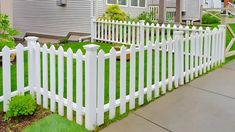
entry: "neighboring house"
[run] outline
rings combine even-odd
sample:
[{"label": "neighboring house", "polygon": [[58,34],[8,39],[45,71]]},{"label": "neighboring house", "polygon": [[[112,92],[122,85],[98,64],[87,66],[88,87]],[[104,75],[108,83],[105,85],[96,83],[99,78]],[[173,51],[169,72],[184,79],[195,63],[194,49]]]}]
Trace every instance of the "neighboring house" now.
[{"label": "neighboring house", "polygon": [[[111,4],[120,4],[121,9],[134,18],[144,11],[148,11],[154,8],[156,12],[159,12],[159,0],[91,0],[93,1],[87,0],[13,0],[12,8],[13,14],[13,26],[21,32],[21,38],[27,33],[45,34],[49,35],[62,36],[66,36],[69,32],[73,32],[90,33],[90,25],[91,17],[94,16],[96,17],[102,14],[107,6]],[[196,21],[200,19],[200,8],[202,4],[202,0],[181,0],[181,10],[182,20],[189,20]],[[176,1],[180,0],[166,0],[166,10],[167,8],[166,19],[169,20],[174,21],[175,17],[176,7]]]}]

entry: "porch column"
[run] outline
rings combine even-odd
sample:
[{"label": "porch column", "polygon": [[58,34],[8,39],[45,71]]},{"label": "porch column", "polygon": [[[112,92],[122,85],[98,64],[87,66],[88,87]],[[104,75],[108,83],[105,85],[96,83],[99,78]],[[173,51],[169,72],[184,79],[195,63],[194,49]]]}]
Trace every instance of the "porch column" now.
[{"label": "porch column", "polygon": [[166,0],[160,0],[159,3],[159,23],[164,23],[166,19]]},{"label": "porch column", "polygon": [[0,0],[0,13],[5,14],[9,16],[9,19],[12,26],[13,24],[13,0]]},{"label": "porch column", "polygon": [[182,13],[181,4],[181,0],[176,0],[176,11],[175,22],[177,23],[181,23],[182,19]]}]

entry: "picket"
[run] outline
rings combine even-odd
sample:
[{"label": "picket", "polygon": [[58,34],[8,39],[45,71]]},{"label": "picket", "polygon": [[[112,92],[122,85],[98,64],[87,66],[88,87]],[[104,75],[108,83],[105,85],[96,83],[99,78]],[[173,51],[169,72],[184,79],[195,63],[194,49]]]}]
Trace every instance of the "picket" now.
[{"label": "picket", "polygon": [[42,69],[43,73],[42,71],[43,77],[43,81],[42,79],[43,85],[43,107],[47,109],[48,107],[48,53],[47,51],[48,49],[45,43],[43,46],[43,54],[42,52],[43,58],[43,71]]},{"label": "picket", "polygon": [[185,33],[185,82],[188,83],[189,81],[189,72],[190,74],[189,69],[189,53],[190,55],[189,50],[189,46],[190,48],[189,43],[189,30],[188,32],[189,27],[187,26],[185,27],[187,31]]},{"label": "picket", "polygon": [[159,73],[160,69],[159,66],[160,68],[159,60],[160,56],[159,55],[159,43],[157,39],[155,46],[154,44],[154,54],[155,58],[154,63],[155,61],[154,66],[154,70],[155,68],[154,75],[154,80],[155,78],[154,84],[155,82],[154,89],[154,97],[158,97],[159,95],[159,91],[160,93],[159,88],[159,75],[160,77]]},{"label": "picket", "polygon": [[147,101],[151,101],[152,99],[152,44],[148,42],[147,47]]},{"label": "picket", "polygon": [[56,70],[55,55],[55,47],[52,45],[50,48],[50,90],[51,94],[50,99],[50,110],[53,112],[55,112],[56,108],[55,99],[56,101],[56,78],[55,80],[56,76],[56,73],[55,68]]},{"label": "picket", "polygon": [[110,51],[110,63],[109,70],[110,68],[109,73],[109,83],[110,81],[109,86],[109,110],[110,108],[109,113],[109,119],[113,119],[115,116],[116,109],[115,105],[116,95],[116,51],[113,47]]},{"label": "picket", "polygon": [[2,58],[3,62],[2,66],[3,74],[2,72],[3,78],[2,76],[3,82],[3,111],[6,112],[7,112],[8,108],[8,101],[10,100],[11,96],[11,74],[10,76],[11,71],[10,64],[10,49],[8,47],[4,47],[2,50]]},{"label": "picket", "polygon": [[132,45],[130,49],[130,93],[129,91],[130,95],[130,102],[129,109],[131,110],[135,108],[135,84],[136,72],[135,74],[136,70],[135,71],[136,67],[136,50],[134,45]]},{"label": "picket", "polygon": [[63,97],[64,91],[64,51],[62,47],[59,47],[58,52],[58,94],[59,98],[58,103],[58,111],[59,115],[64,116],[64,101],[63,103],[64,95]]},{"label": "picket", "polygon": [[16,53],[17,57],[16,60],[17,58],[16,62],[17,60],[16,66],[17,64],[17,90],[20,94],[24,94],[24,48],[22,44],[18,44],[16,47]]},{"label": "picket", "polygon": [[76,112],[76,122],[81,125],[82,125],[82,115],[83,93],[83,75],[82,60],[82,54],[81,50],[78,50],[76,54],[76,107],[77,105]]},{"label": "picket", "polygon": [[172,90],[173,86],[172,81],[173,81],[172,72],[172,52],[173,54],[172,49],[172,45],[174,44],[172,40],[171,41],[171,37],[169,42],[168,43],[168,47],[167,45],[168,49],[168,90]]},{"label": "picket", "polygon": [[35,68],[35,77],[36,83],[35,81],[36,91],[37,91],[36,96],[37,104],[40,105],[41,105],[41,58],[40,45],[38,42],[35,47],[36,51],[35,49],[35,61],[36,61],[35,65],[36,63]]},{"label": "picket", "polygon": [[74,119],[73,118],[72,101],[73,103],[73,52],[70,47],[67,51],[67,118],[70,120]]},{"label": "picket", "polygon": [[120,62],[121,60],[120,65],[120,114],[124,114],[126,111],[126,48],[127,47],[123,46],[121,48],[121,55],[120,57],[121,59]]},{"label": "picket", "polygon": [[105,70],[105,62],[104,57],[105,59],[105,54],[103,50],[100,50],[98,54],[98,92],[97,90],[98,94],[97,96],[99,97],[97,101],[97,110],[98,108],[97,115],[97,125],[102,125],[104,122],[104,86],[105,72],[104,74]]},{"label": "picket", "polygon": [[161,38],[163,39],[161,47],[162,51],[162,58],[161,65],[162,63],[161,68],[161,73],[162,77],[161,75],[162,79],[161,77],[162,85],[162,89],[161,87],[162,94],[165,94],[166,92],[166,46],[168,42],[165,41],[165,38]]}]

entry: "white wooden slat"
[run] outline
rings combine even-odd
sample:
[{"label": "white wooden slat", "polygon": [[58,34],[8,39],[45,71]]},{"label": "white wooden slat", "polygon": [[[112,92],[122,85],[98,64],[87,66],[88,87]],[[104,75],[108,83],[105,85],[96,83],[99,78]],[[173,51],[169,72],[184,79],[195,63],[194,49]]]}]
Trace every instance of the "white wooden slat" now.
[{"label": "white wooden slat", "polygon": [[174,44],[172,40],[170,39],[172,38],[169,38],[169,42],[167,48],[168,46],[168,90],[172,90],[173,86],[172,81],[173,81],[172,72],[172,52],[173,54],[172,49],[172,45]]},{"label": "white wooden slat", "polygon": [[46,45],[47,44],[44,44],[43,47],[43,71],[42,69],[43,73],[42,71],[43,77],[43,107],[47,109],[48,107],[48,51],[47,53],[48,49]]},{"label": "white wooden slat", "polygon": [[156,41],[159,42],[160,42],[160,25],[158,23],[156,26]]},{"label": "white wooden slat", "polygon": [[41,105],[41,93],[42,95],[41,90],[41,55],[40,48],[41,48],[39,43],[37,43],[35,47],[36,48],[35,53],[35,63],[36,61],[35,65],[36,63],[35,68],[35,75],[36,79],[35,77],[36,82],[35,83],[36,89],[37,93],[36,91],[36,96],[37,104],[40,105]]},{"label": "white wooden slat", "polygon": [[124,37],[123,35],[124,39],[124,44],[126,44],[127,40],[127,36],[126,38],[127,34],[126,36],[127,31],[127,27],[126,24],[127,24],[125,20],[124,22]]},{"label": "white wooden slat", "polygon": [[216,29],[216,41],[215,46],[216,48],[215,52],[216,50],[215,59],[215,65],[217,68],[218,64],[218,59],[219,49],[219,45],[218,47],[219,43],[219,36],[218,29]]},{"label": "white wooden slat", "polygon": [[82,115],[83,93],[83,70],[82,65],[83,67],[82,62],[83,62],[82,59],[82,54],[81,50],[78,50],[76,54],[76,107],[77,105],[76,114],[76,122],[81,125],[82,125]]},{"label": "white wooden slat", "polygon": [[20,94],[24,94],[24,46],[22,44],[18,44],[16,47],[16,56],[17,54],[16,60],[17,58],[16,62],[18,63],[16,63],[17,67],[17,90],[19,93]]},{"label": "white wooden slat", "polygon": [[131,22],[129,20],[128,25],[128,44],[131,44]]},{"label": "white wooden slat", "polygon": [[58,111],[59,115],[64,116],[64,104],[63,102],[64,96],[63,97],[64,92],[64,51],[62,47],[59,47],[58,52],[58,94],[59,98],[58,105]]},{"label": "white wooden slat", "polygon": [[50,101],[50,110],[53,112],[55,112],[56,108],[55,99],[56,101],[56,78],[55,80],[56,76],[56,73],[55,68],[56,70],[55,57],[55,48],[53,44],[50,48],[50,94],[51,92]]},{"label": "white wooden slat", "polygon": [[195,49],[196,47],[195,52],[195,77],[198,77],[199,73],[198,75],[199,70],[198,65],[199,67],[199,62],[198,64],[199,58],[199,44],[200,40],[199,35],[197,32],[195,38],[196,38],[195,41]]},{"label": "white wooden slat", "polygon": [[123,46],[121,48],[121,54],[120,58],[121,56],[120,69],[120,114],[124,114],[126,111],[126,48],[127,47]]},{"label": "white wooden slat", "polygon": [[101,39],[100,36],[101,31],[100,33],[101,24],[102,23],[98,22],[98,33],[97,31],[98,37],[97,35],[98,39]]},{"label": "white wooden slat", "polygon": [[155,43],[154,50],[155,56],[154,54],[155,58],[154,63],[155,61],[154,66],[154,70],[155,68],[154,75],[155,84],[154,87],[154,96],[155,98],[159,96],[159,70],[160,72],[159,67],[160,67],[159,62],[159,57],[160,59],[159,54],[159,45],[158,38]]},{"label": "white wooden slat", "polygon": [[184,83],[184,61],[185,63],[184,56],[184,43],[183,39],[184,39],[183,35],[183,31],[182,34],[180,34],[179,46],[178,44],[179,48],[179,58],[180,56],[179,60],[180,58],[179,63],[180,63],[179,66],[179,81],[180,85],[183,85]]},{"label": "white wooden slat", "polygon": [[112,42],[116,41],[115,40],[115,22],[116,21],[112,20],[112,25],[111,23],[112,27]]},{"label": "white wooden slat", "polygon": [[10,49],[8,47],[4,47],[2,50],[2,62],[3,66],[2,68],[3,72],[2,76],[3,86],[3,111],[6,112],[7,112],[9,106],[8,105],[9,101],[11,98],[11,76],[10,72],[11,74],[10,59]]},{"label": "white wooden slat", "polygon": [[106,30],[104,32],[105,38],[104,38],[106,42],[108,40],[108,36],[107,31],[108,33],[107,28],[108,30],[107,24],[107,20],[103,21],[105,22],[105,26],[104,24],[105,28],[104,30]]},{"label": "white wooden slat", "polygon": [[216,32],[215,27],[212,32],[212,68],[214,68],[215,64],[215,60],[216,46]]},{"label": "white wooden slat", "polygon": [[203,64],[203,73],[206,73],[207,63],[208,47],[208,42],[209,38],[207,37],[209,37],[208,32],[208,30],[206,30],[205,35],[204,49],[204,53]]},{"label": "white wooden slat", "polygon": [[162,48],[161,46],[162,50],[162,64],[161,62],[162,66],[162,70],[161,68],[162,72],[161,73],[162,77],[161,79],[162,83],[162,87],[161,90],[164,95],[166,92],[166,47],[167,43],[163,38],[162,43]]},{"label": "white wooden slat", "polygon": [[151,101],[152,99],[152,45],[148,40],[147,47],[147,101]]},{"label": "white wooden slat", "polygon": [[135,108],[135,85],[136,81],[135,83],[136,73],[136,50],[134,45],[131,45],[130,52],[130,93],[129,91],[130,95],[130,102],[129,109],[131,110]]},{"label": "white wooden slat", "polygon": [[223,49],[222,45],[223,41],[222,40],[222,34],[223,36],[222,31],[221,29],[218,30],[219,34],[219,39],[218,37],[219,41],[217,42],[219,42],[218,46],[219,46],[218,56],[219,62],[218,60],[219,64],[219,66],[222,62],[222,47]]},{"label": "white wooden slat", "polygon": [[146,45],[150,44],[149,43],[149,23],[146,23],[146,35],[145,33]]},{"label": "white wooden slat", "polygon": [[[133,26],[132,27],[132,44],[134,44],[135,46],[136,42],[136,35],[135,28],[137,27]],[[135,22],[131,23],[134,25],[135,25]]]},{"label": "white wooden slat", "polygon": [[188,32],[189,27],[187,26],[186,25],[185,38],[185,80],[187,84],[189,81],[189,30]]},{"label": "white wooden slat", "polygon": [[105,72],[104,74],[105,70],[105,54],[103,50],[100,50],[98,54],[98,87],[97,106],[98,111],[97,112],[97,125],[102,125],[104,122],[104,86]]},{"label": "white wooden slat", "polygon": [[139,78],[138,82],[139,82],[138,86],[140,87],[138,87],[139,93],[139,97],[138,99],[139,105],[143,105],[144,101],[144,44],[141,44],[139,48],[140,48],[139,53],[139,75],[137,76],[139,76],[138,80]]},{"label": "white wooden slat", "polygon": [[111,41],[111,20],[108,20],[108,35],[107,33],[108,37],[108,41]]},{"label": "white wooden slat", "polygon": [[174,84],[175,88],[177,88],[179,84],[179,60],[180,62],[179,57],[179,45],[178,47],[179,43],[179,38],[180,40],[179,36],[176,36],[174,32],[174,36],[175,44],[173,45],[174,55]]},{"label": "white wooden slat", "polygon": [[115,26],[116,30],[116,40],[114,41],[119,42],[119,21],[116,21],[116,28]]},{"label": "white wooden slat", "polygon": [[72,120],[73,120],[73,111],[72,107],[73,101],[73,52],[70,47],[67,52],[67,119]]},{"label": "white wooden slat", "polygon": [[119,26],[120,30],[120,34],[119,32],[120,39],[120,42],[123,43],[123,24],[122,26],[123,22],[121,20],[120,23],[120,28]]},{"label": "white wooden slat", "polygon": [[151,43],[153,46],[155,39],[154,36],[155,38],[154,26],[155,26],[153,22],[151,25]]},{"label": "white wooden slat", "polygon": [[136,41],[137,45],[140,45],[140,26],[139,28],[140,23],[138,21],[136,25],[137,25],[137,30],[136,34],[137,42]]},{"label": "white wooden slat", "polygon": [[[212,37],[212,33],[210,29],[208,29],[208,49],[207,62],[207,71],[210,71],[211,65],[211,45],[212,39],[211,41]],[[221,48],[222,48],[222,47],[221,46]]]},{"label": "white wooden slat", "polygon": [[162,43],[165,39],[165,24],[162,24],[161,27],[161,41]]},{"label": "white wooden slat", "polygon": [[116,109],[115,105],[116,95],[116,51],[113,47],[110,51],[110,65],[109,69],[110,67],[109,72],[110,76],[109,77],[109,83],[110,81],[109,86],[110,84],[109,89],[109,109],[110,107],[109,115],[109,119],[113,119],[115,116]]},{"label": "white wooden slat", "polygon": [[201,76],[203,69],[203,62],[202,64],[203,60],[203,41],[204,43],[203,39],[204,41],[204,36],[202,30],[204,29],[201,27],[199,27],[199,40],[200,38],[199,42],[200,40],[199,45],[199,73]]},{"label": "white wooden slat", "polygon": [[190,38],[191,36],[190,41],[190,80],[193,80],[194,78],[194,69],[193,71],[194,65],[194,55],[195,51],[194,53],[195,48],[195,44],[194,41],[195,43],[195,38],[194,33],[191,33],[191,34]]},{"label": "white wooden slat", "polygon": [[104,34],[104,20],[102,20],[101,25],[101,39],[104,40],[105,39]]},{"label": "white wooden slat", "polygon": [[171,26],[169,23],[167,26],[167,41],[171,40],[171,28],[170,30]]}]

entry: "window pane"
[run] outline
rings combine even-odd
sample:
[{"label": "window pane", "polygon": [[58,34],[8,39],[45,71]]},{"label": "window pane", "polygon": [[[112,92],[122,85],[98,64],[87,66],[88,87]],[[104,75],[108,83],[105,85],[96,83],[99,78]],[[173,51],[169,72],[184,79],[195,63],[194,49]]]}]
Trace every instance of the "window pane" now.
[{"label": "window pane", "polygon": [[107,3],[110,4],[117,4],[117,0],[107,0]]},{"label": "window pane", "polygon": [[127,1],[126,3],[127,0],[119,0],[119,4],[122,5],[127,5]]},{"label": "window pane", "polygon": [[139,0],[139,7],[145,7],[145,0]]},{"label": "window pane", "polygon": [[137,2],[139,1],[137,0],[131,0],[131,6],[138,6]]}]

